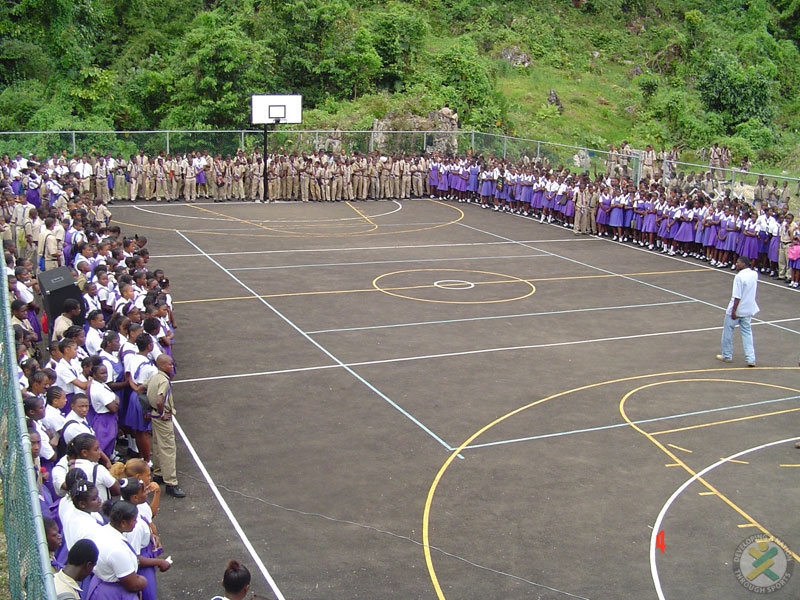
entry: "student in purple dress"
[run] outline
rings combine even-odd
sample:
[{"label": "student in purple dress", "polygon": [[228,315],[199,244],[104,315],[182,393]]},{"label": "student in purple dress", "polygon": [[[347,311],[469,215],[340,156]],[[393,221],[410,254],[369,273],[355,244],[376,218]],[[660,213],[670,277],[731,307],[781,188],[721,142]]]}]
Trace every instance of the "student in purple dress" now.
[{"label": "student in purple dress", "polygon": [[608,226],[612,200],[612,195],[607,185],[600,185],[600,192],[599,201],[597,209],[596,223],[598,228],[598,235],[608,237],[609,235],[609,226]]},{"label": "student in purple dress", "polygon": [[138,512],[135,506],[125,501],[119,501],[112,506],[109,512],[109,523],[93,533],[92,538],[99,550],[99,557],[94,572],[94,577],[90,583],[85,600],[139,600],[139,594],[147,585],[147,579],[137,573],[138,561],[136,554],[124,537],[124,533],[132,532],[138,519]]},{"label": "student in purple dress", "polygon": [[118,430],[118,423],[117,414],[119,407],[119,398],[107,384],[108,372],[106,365],[102,361],[91,369],[91,384],[89,390],[89,395],[91,399],[92,408],[95,414],[92,425],[99,443],[100,449],[109,457],[113,456]]},{"label": "student in purple dress", "polygon": [[147,493],[142,481],[135,477],[119,479],[122,500],[129,502],[137,508],[138,517],[134,530],[122,534],[137,555],[138,563],[137,573],[147,579],[147,584],[141,593],[141,600],[157,600],[156,568],[163,573],[170,568],[171,563],[159,557],[163,551],[159,544],[156,548],[151,528],[153,515],[147,502]]}]

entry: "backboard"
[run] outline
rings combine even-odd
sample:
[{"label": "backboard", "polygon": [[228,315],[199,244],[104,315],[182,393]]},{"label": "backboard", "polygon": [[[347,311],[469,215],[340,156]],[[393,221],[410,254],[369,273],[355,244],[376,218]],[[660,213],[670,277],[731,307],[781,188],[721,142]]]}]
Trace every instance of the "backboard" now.
[{"label": "backboard", "polygon": [[256,125],[261,124],[298,124],[302,123],[302,95],[252,95],[252,124]]}]

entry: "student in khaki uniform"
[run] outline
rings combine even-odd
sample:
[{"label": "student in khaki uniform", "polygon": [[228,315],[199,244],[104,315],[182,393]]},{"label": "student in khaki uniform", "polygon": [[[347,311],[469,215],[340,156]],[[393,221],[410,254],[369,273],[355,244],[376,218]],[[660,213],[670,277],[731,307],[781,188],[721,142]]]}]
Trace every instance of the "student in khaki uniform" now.
[{"label": "student in khaki uniform", "polygon": [[168,186],[168,171],[163,158],[159,157],[156,161],[153,170],[153,176],[155,183],[154,194],[157,202],[160,202],[164,199],[171,200],[169,187]]},{"label": "student in khaki uniform", "polygon": [[574,193],[573,200],[575,205],[574,226],[574,233],[577,235],[588,234],[590,230],[589,204],[590,196],[585,183],[581,182],[578,188]]},{"label": "student in khaki uniform", "polygon": [[151,377],[147,384],[147,398],[151,408],[150,414],[152,427],[152,457],[153,465],[152,472],[154,481],[162,480],[166,487],[166,494],[178,498],[183,498],[186,494],[178,485],[176,462],[176,445],[173,418],[176,413],[171,384],[171,378],[174,371],[173,359],[165,353],[161,353],[156,360],[158,372]]},{"label": "student in khaki uniform", "polygon": [[246,164],[240,162],[232,165],[231,167],[232,187],[231,185],[232,198],[242,202],[245,199],[244,184],[246,178],[247,170]]},{"label": "student in khaki uniform", "polygon": [[129,185],[129,198],[131,202],[135,202],[138,195],[139,180],[141,172],[140,168],[140,164],[135,155],[131,155],[130,160],[127,166]]},{"label": "student in khaki uniform", "polygon": [[598,233],[598,228],[596,219],[599,202],[599,190],[594,184],[590,184],[588,188],[589,202],[589,217],[590,219],[589,224],[590,234],[595,235]]},{"label": "student in khaki uniform", "polygon": [[109,170],[106,162],[105,157],[100,157],[97,162],[94,173],[95,185],[96,192],[95,197],[101,200],[104,204],[108,203],[110,196],[108,185],[108,178]]},{"label": "student in khaki uniform", "polygon": [[195,203],[197,196],[197,175],[203,168],[198,159],[190,154],[182,161],[181,166],[184,176],[184,196],[187,203]]},{"label": "student in khaki uniform", "polygon": [[406,199],[410,198],[411,186],[411,166],[409,160],[404,156],[399,163],[400,181],[399,197],[402,199]]},{"label": "student in khaki uniform", "polygon": [[44,222],[45,232],[41,238],[41,245],[44,256],[44,266],[45,270],[49,270],[57,268],[61,266],[62,258],[62,252],[63,242],[60,241],[54,229],[56,222],[53,217],[47,217]]},{"label": "student in khaki uniform", "polygon": [[127,167],[128,163],[123,158],[121,154],[118,154],[115,161],[114,172],[114,192],[112,200],[117,199],[129,198],[128,183],[125,176],[127,171]]},{"label": "student in khaki uniform", "polygon": [[256,202],[264,202],[264,166],[261,156],[257,156],[251,166],[251,188],[250,197]]},{"label": "student in khaki uniform", "polygon": [[168,154],[165,163],[168,176],[167,180],[168,192],[168,197],[170,201],[179,199],[182,191],[181,189],[183,181],[181,175],[180,162],[177,157],[174,157],[170,154]]},{"label": "student in khaki uniform", "polygon": [[300,196],[302,202],[309,202],[310,196],[311,180],[313,176],[313,171],[311,165],[311,158],[305,158],[299,172]]}]

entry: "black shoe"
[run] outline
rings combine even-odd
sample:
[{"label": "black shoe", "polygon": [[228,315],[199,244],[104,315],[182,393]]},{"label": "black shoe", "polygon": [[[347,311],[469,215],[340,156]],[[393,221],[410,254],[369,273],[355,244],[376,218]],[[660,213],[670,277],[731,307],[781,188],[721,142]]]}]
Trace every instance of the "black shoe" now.
[{"label": "black shoe", "polygon": [[175,498],[186,498],[186,493],[181,489],[179,485],[166,485],[166,494],[171,496]]},{"label": "black shoe", "polygon": [[153,475],[152,478],[153,481],[158,484],[164,484],[164,480],[162,476],[158,475]]}]

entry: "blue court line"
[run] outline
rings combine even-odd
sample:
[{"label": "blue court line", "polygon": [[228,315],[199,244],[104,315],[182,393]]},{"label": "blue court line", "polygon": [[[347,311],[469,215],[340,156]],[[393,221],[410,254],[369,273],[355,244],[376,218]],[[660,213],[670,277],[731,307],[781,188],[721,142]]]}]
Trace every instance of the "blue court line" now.
[{"label": "blue court line", "polygon": [[[491,442],[483,444],[476,444],[465,447],[464,450],[468,450],[529,441],[558,437],[582,433],[600,431],[618,428],[629,427],[629,423],[619,423],[617,424],[571,430],[521,438]],[[642,420],[632,422],[636,425],[700,415],[723,411],[732,410],[800,399],[800,395],[788,397],[717,408],[660,417]]]},{"label": "blue court line", "polygon": [[[464,261],[498,260],[498,256],[473,257],[440,258],[422,259],[388,260],[356,262],[306,264],[292,265],[269,266],[247,267],[241,267],[228,269],[232,272],[243,271],[274,270],[304,268],[352,266],[374,265],[391,264],[439,262]],[[531,254],[515,256],[504,256],[503,260],[519,258],[549,257],[549,254],[540,253],[536,254]]]},{"label": "blue court line", "polygon": [[587,308],[517,314],[489,316],[460,319],[456,319],[392,324],[358,327],[342,328],[312,331],[306,332],[310,335],[329,333],[370,330],[390,328],[445,324],[479,321],[501,319],[508,319],[524,317],[545,316],[563,314],[625,309],[642,308],[692,303],[691,299],[677,301],[619,306]]},{"label": "blue court line", "polygon": [[429,435],[448,451],[455,450],[420,421],[392,400],[385,394],[357,373],[349,366],[339,359],[263,298],[218,262],[206,253],[179,230],[175,230],[176,233],[246,290],[254,296],[275,314],[304,338],[364,385],[389,404]]}]

